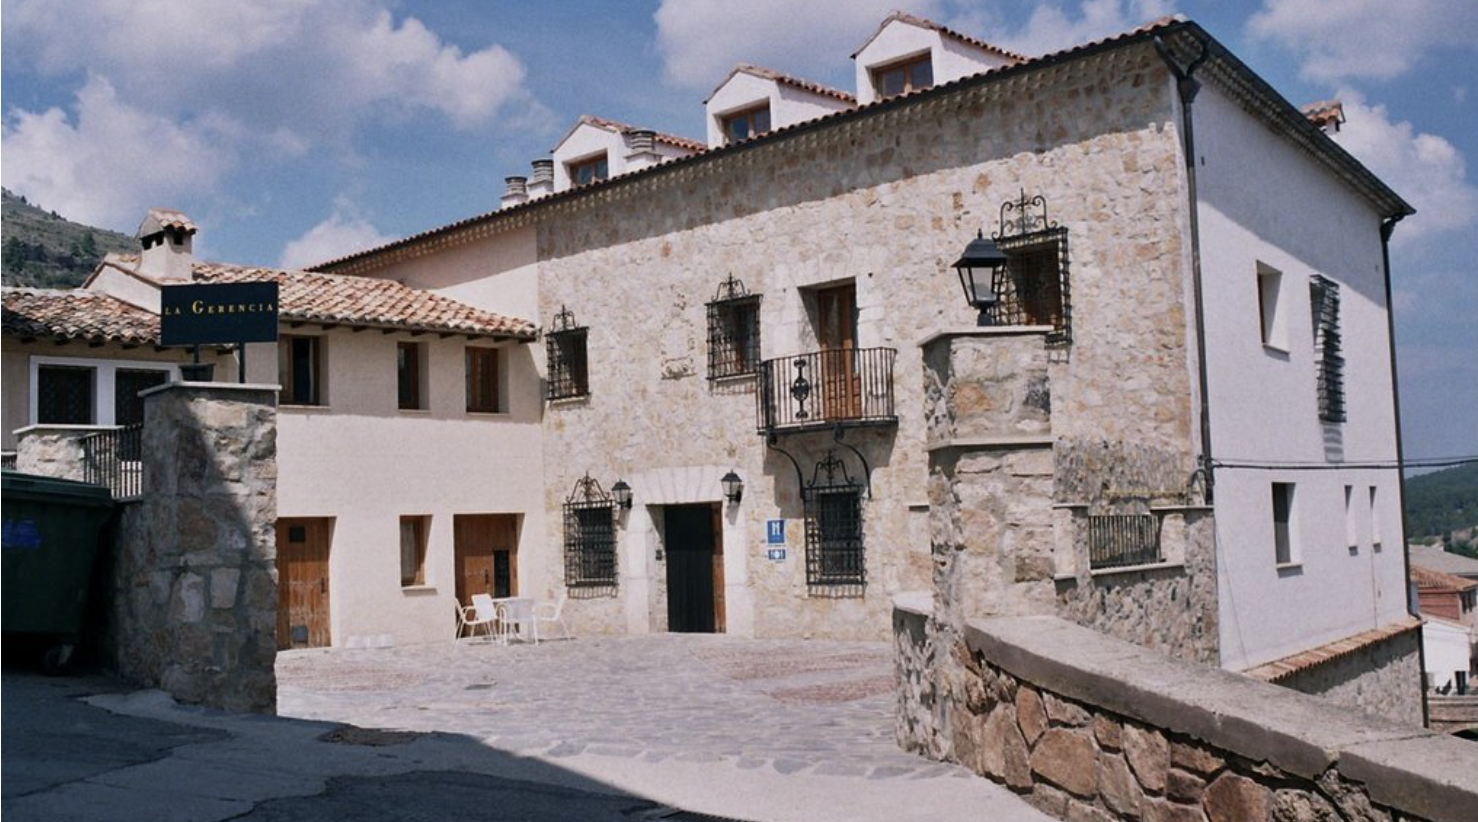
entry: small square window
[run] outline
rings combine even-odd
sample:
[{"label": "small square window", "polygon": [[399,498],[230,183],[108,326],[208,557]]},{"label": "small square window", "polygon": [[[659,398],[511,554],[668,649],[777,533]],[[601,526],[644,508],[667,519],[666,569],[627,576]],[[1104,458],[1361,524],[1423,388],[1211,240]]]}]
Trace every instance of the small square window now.
[{"label": "small square window", "polygon": [[323,337],[283,335],[279,337],[279,378],[281,386],[280,402],[285,405],[298,405],[313,406],[323,404],[325,394],[322,363],[324,354]]},{"label": "small square window", "polygon": [[86,367],[44,365],[37,368],[37,424],[88,425],[93,424],[95,419],[94,398],[95,370]]},{"label": "small square window", "polygon": [[498,349],[470,347],[465,350],[466,388],[466,411],[474,413],[499,413],[502,409],[500,402],[500,369],[499,364],[500,354]]},{"label": "small square window", "polygon": [[1291,483],[1272,483],[1273,526],[1275,550],[1275,563],[1280,566],[1298,562],[1298,551],[1295,512],[1295,485]]},{"label": "small square window", "polygon": [[933,83],[931,54],[927,53],[873,69],[873,82],[878,98],[885,98],[932,87]]},{"label": "small square window", "polygon": [[425,585],[426,581],[425,570],[426,551],[430,517],[422,515],[400,516],[399,524],[401,581],[401,587]]},{"label": "small square window", "polygon": [[581,186],[605,180],[609,175],[608,162],[606,153],[601,153],[600,155],[567,164],[567,169],[572,186]]},{"label": "small square window", "polygon": [[424,383],[425,371],[424,362],[426,354],[426,345],[418,343],[402,342],[397,344],[397,385],[398,407],[403,410],[414,410],[425,409],[426,392]]},{"label": "small square window", "polygon": [[732,143],[752,138],[767,133],[771,129],[770,110],[768,103],[760,106],[724,116],[722,120],[722,128],[727,142]]},{"label": "small square window", "polygon": [[993,275],[993,287],[997,300],[989,310],[989,316],[996,325],[1025,325],[1052,326],[1047,342],[1060,344],[1071,342],[1071,311],[1067,228],[1054,228],[999,240],[1000,248],[1007,256],[1007,264]]}]

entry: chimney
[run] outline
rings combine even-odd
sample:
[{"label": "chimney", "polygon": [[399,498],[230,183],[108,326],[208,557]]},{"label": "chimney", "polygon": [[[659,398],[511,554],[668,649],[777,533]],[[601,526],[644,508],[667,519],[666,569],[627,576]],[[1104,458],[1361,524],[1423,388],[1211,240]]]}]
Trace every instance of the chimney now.
[{"label": "chimney", "polygon": [[151,207],[140,227],[137,236],[142,248],[140,271],[147,276],[159,279],[188,280],[192,278],[193,258],[193,235],[199,230],[188,217],[177,210]]},{"label": "chimney", "polygon": [[532,199],[544,196],[553,193],[554,187],[554,161],[550,159],[540,159],[532,162],[533,174],[528,184],[527,190],[528,196]]},{"label": "chimney", "polygon": [[525,203],[528,199],[528,193],[527,178],[522,176],[512,176],[505,178],[507,189],[501,199],[501,208],[508,208]]},{"label": "chimney", "polygon": [[628,152],[625,158],[626,162],[626,171],[630,172],[637,171],[654,165],[661,161],[662,157],[656,151],[656,132],[648,129],[635,129],[626,133]]}]

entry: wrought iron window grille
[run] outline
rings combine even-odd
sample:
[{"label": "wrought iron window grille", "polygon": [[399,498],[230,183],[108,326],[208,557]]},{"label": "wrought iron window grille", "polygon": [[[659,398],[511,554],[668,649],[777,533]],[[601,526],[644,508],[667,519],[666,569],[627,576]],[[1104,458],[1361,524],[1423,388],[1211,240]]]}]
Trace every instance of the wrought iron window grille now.
[{"label": "wrought iron window grille", "polygon": [[760,360],[760,311],[761,295],[751,294],[742,282],[730,274],[718,287],[713,300],[707,303],[708,337],[708,377],[709,381],[758,373]]},{"label": "wrought iron window grille", "polygon": [[1310,295],[1319,418],[1322,422],[1339,423],[1347,421],[1343,381],[1344,359],[1341,353],[1342,343],[1339,320],[1339,307],[1340,297],[1338,283],[1315,274],[1310,281]]},{"label": "wrought iron window grille", "polygon": [[615,535],[615,501],[588,473],[578,480],[564,504],[565,582],[569,588],[598,593],[603,589],[614,589],[617,584],[617,569]]},{"label": "wrought iron window grille", "polygon": [[1164,561],[1161,543],[1161,519],[1153,513],[1131,513],[1127,514],[1097,514],[1088,516],[1088,541],[1090,566],[1093,570],[1160,563]]},{"label": "wrought iron window grille", "polygon": [[555,400],[585,397],[589,395],[587,347],[588,328],[577,324],[573,313],[563,305],[560,311],[556,314],[546,335],[546,343],[548,370],[547,400]]},{"label": "wrought iron window grille", "polygon": [[833,451],[829,451],[816,465],[811,480],[803,488],[805,526],[807,583],[813,595],[840,597],[862,596],[866,582],[866,576],[862,502],[864,486],[850,477],[844,464]]},{"label": "wrought iron window grille", "polygon": [[997,302],[986,310],[993,325],[1050,325],[1053,329],[1046,340],[1053,345],[1071,343],[1070,260],[1068,250],[1068,230],[1049,218],[1046,200],[1041,194],[1029,197],[1022,190],[1018,199],[1005,201],[1000,207],[999,228],[991,237],[1007,258],[1006,265],[996,270],[992,280]]}]

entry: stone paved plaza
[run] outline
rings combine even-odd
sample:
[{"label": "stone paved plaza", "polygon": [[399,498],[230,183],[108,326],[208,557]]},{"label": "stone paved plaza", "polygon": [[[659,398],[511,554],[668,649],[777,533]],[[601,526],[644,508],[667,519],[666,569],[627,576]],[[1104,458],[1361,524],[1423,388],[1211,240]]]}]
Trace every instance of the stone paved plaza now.
[{"label": "stone paved plaza", "polygon": [[963,769],[931,762],[900,750],[895,743],[892,647],[886,644],[782,640],[746,640],[720,636],[671,634],[646,637],[599,637],[502,646],[479,640],[383,649],[292,650],[278,655],[279,713],[284,716],[344,722],[362,727],[463,733],[501,750],[550,759],[582,755],[702,763],[729,762],[741,769],[887,779],[955,776],[978,779]]}]

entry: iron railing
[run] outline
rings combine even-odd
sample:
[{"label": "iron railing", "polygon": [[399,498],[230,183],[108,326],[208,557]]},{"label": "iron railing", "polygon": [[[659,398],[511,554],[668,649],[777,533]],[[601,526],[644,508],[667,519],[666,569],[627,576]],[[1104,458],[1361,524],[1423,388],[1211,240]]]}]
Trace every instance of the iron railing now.
[{"label": "iron railing", "polygon": [[107,486],[115,499],[135,498],[142,495],[143,483],[142,440],[143,424],[134,424],[92,434],[81,439],[80,443],[84,451],[83,470],[83,482]]},{"label": "iron railing", "polygon": [[761,362],[759,373],[760,389],[757,393],[757,423],[760,434],[769,435],[781,432],[853,425],[897,424],[894,410],[893,369],[897,351],[890,348],[844,348],[813,352]]},{"label": "iron railing", "polygon": [[1088,539],[1091,569],[1096,569],[1162,563],[1160,518],[1153,514],[1105,514],[1088,516]]},{"label": "iron railing", "polygon": [[16,470],[18,454],[14,452],[5,452],[0,455],[0,470]]},{"label": "iron railing", "polygon": [[597,595],[614,589],[617,584],[617,565],[615,531],[615,502],[589,474],[579,480],[564,504],[564,540],[566,583],[573,596]]}]

